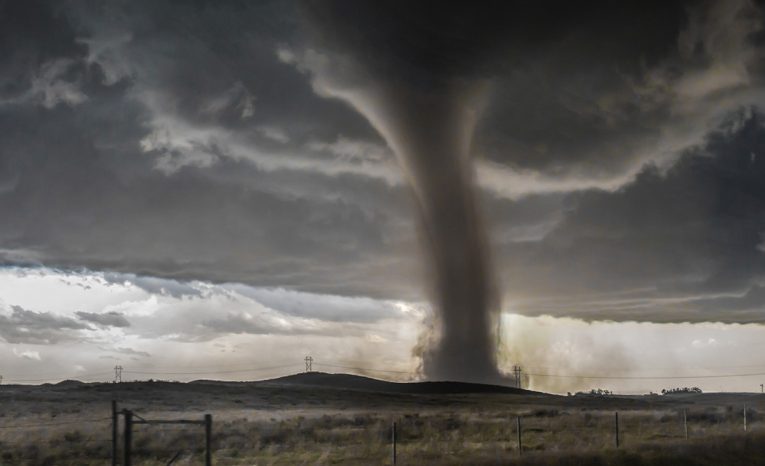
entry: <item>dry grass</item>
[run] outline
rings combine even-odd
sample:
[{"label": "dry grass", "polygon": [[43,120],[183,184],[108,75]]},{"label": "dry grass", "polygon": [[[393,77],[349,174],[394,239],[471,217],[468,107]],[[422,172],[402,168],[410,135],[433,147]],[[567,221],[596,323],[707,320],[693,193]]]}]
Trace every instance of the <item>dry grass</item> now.
[{"label": "dry grass", "polygon": [[[123,404],[148,419],[200,418],[204,412],[213,412],[215,465],[340,464],[391,464],[390,424],[397,421],[399,464],[681,465],[758,464],[765,456],[765,424],[760,413],[765,413],[765,398],[753,395],[703,396],[692,398],[657,397],[566,398],[509,395],[413,396],[311,389],[306,391],[283,387],[264,389],[235,387],[228,389],[168,385],[149,387],[127,387],[118,394]],[[0,426],[49,424],[43,427],[0,428],[0,465],[103,465],[110,458],[110,421],[77,422],[82,419],[108,418],[111,391],[91,387],[67,390],[0,390]],[[176,464],[201,464],[204,433],[200,426],[140,426],[136,426],[134,437],[134,464],[163,465],[179,451],[183,452]],[[514,416],[522,415],[524,456],[518,457]],[[614,411],[620,411],[621,449],[614,449]],[[743,433],[741,406],[749,404],[749,433]],[[681,410],[687,409],[691,440],[685,441]]]}]

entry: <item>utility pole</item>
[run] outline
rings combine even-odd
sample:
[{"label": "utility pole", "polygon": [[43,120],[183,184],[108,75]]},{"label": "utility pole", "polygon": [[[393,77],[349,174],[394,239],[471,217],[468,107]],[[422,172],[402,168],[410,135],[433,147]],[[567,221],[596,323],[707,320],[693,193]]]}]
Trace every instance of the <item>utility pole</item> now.
[{"label": "utility pole", "polygon": [[122,381],[122,373],[123,367],[120,365],[116,365],[114,368],[115,372],[114,381],[114,383],[121,383]]},{"label": "utility pole", "polygon": [[305,362],[305,372],[312,372],[312,366],[313,358],[310,356],[306,356],[304,360]]},{"label": "utility pole", "polygon": [[518,365],[514,365],[513,368],[514,377],[516,382],[516,388],[522,388],[521,376],[522,370],[520,366]]}]

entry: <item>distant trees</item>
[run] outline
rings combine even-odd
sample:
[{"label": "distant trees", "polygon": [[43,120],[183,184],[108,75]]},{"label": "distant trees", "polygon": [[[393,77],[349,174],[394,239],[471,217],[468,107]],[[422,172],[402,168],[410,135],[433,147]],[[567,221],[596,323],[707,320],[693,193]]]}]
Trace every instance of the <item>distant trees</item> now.
[{"label": "distant trees", "polygon": [[607,395],[611,395],[614,393],[611,391],[598,388],[599,389],[593,389],[590,391],[590,395],[597,395],[602,396]]},{"label": "distant trees", "polygon": [[697,387],[681,387],[683,388],[678,388],[662,389],[661,391],[662,395],[678,394],[697,393],[702,393],[701,389]]},{"label": "distant trees", "polygon": [[[575,394],[577,396],[584,396],[588,395],[593,396],[604,396],[613,395],[613,391],[601,389],[599,388],[597,389],[592,389],[588,392],[584,392],[580,391]],[[570,393],[569,391],[569,395],[570,397]]]}]

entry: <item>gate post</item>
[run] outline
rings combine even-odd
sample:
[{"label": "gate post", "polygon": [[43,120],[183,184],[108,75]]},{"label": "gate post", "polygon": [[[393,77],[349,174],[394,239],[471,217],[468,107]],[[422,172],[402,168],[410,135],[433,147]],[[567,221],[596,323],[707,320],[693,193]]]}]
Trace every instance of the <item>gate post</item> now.
[{"label": "gate post", "polygon": [[132,411],[126,410],[123,412],[124,416],[124,447],[123,445],[124,453],[124,466],[132,466],[131,458],[132,440],[132,435],[133,415]]}]

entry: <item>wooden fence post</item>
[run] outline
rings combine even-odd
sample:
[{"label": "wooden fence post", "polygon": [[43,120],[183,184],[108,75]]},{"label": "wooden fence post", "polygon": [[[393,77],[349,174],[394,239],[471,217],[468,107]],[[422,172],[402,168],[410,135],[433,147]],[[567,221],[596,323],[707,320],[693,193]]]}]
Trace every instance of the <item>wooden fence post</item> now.
[{"label": "wooden fence post", "polygon": [[747,407],[745,403],[744,408],[743,418],[744,424],[743,423],[744,429],[744,430],[746,433],[748,428],[747,423]]},{"label": "wooden fence post", "polygon": [[112,419],[112,460],[111,462],[112,466],[117,466],[118,461],[117,459],[118,453],[117,449],[118,445],[118,418],[117,403],[116,399],[111,401]]},{"label": "wooden fence post", "polygon": [[205,414],[204,418],[205,422],[205,466],[212,466],[211,451],[212,422],[212,414]]},{"label": "wooden fence post", "polygon": [[519,456],[522,455],[523,448],[522,443],[522,432],[521,417],[517,415],[516,420],[517,440],[518,446],[518,450]]},{"label": "wooden fence post", "polygon": [[619,411],[615,412],[615,442],[616,448],[619,448],[620,444],[619,431],[619,417],[618,412]]},{"label": "wooden fence post", "polygon": [[392,427],[392,464],[395,465],[397,464],[397,426],[396,422],[393,422]]},{"label": "wooden fence post", "polygon": [[684,409],[683,412],[683,419],[684,429],[685,439],[688,440],[689,438],[688,428],[687,419],[687,409]]},{"label": "wooden fence post", "polygon": [[124,419],[124,443],[123,447],[124,455],[124,460],[123,462],[124,466],[132,466],[131,458],[131,454],[132,444],[131,446],[132,437],[133,413],[128,410],[123,411]]}]

